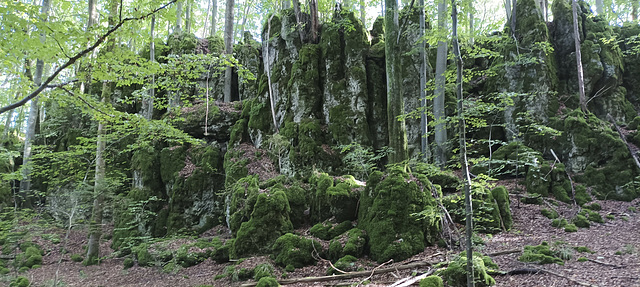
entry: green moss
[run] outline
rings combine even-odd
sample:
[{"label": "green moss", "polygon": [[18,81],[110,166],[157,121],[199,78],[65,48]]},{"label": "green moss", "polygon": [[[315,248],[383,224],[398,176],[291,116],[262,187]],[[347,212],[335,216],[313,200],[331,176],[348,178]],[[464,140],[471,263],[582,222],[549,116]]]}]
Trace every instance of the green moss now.
[{"label": "green moss", "polygon": [[602,217],[598,212],[586,209],[583,209],[584,214],[586,215],[589,221],[599,223],[604,223],[604,221]]},{"label": "green moss", "polygon": [[73,262],[82,262],[84,259],[82,255],[78,254],[72,254],[71,257],[70,257]]},{"label": "green moss", "polygon": [[555,219],[559,217],[558,212],[554,210],[550,210],[545,208],[541,210],[541,214],[546,217],[550,219]]},{"label": "green moss", "polygon": [[276,287],[281,286],[276,279],[277,278],[271,277],[264,277],[260,279],[257,284],[256,287]]},{"label": "green moss", "polygon": [[330,241],[328,255],[329,259],[334,260],[342,257],[346,255],[351,255],[357,257],[359,257],[363,255],[366,242],[366,235],[364,231],[358,228],[354,228],[344,233],[340,236],[335,238]]},{"label": "green moss", "polygon": [[296,184],[288,188],[284,189],[286,195],[291,209],[290,218],[294,228],[301,227],[305,222],[306,217],[305,212],[309,209],[309,205],[306,198],[307,194],[303,188]]},{"label": "green moss", "polygon": [[564,261],[558,256],[560,255],[558,251],[551,250],[549,244],[544,241],[540,245],[534,246],[527,245],[524,248],[523,254],[518,258],[519,261],[526,262],[531,262],[539,264],[548,264],[555,263],[560,265],[564,265]]},{"label": "green moss", "polygon": [[[357,270],[357,266],[356,264],[358,259],[355,257],[350,255],[346,255],[335,262],[334,266],[341,271],[348,272],[355,271]],[[332,267],[329,267],[326,273],[328,275],[340,274],[341,273]]]},{"label": "green moss", "polygon": [[24,252],[17,255],[15,260],[16,260],[17,267],[21,267],[32,268],[36,265],[42,265],[42,259],[43,251],[36,245],[31,245],[24,249]]},{"label": "green moss", "polygon": [[581,257],[576,260],[579,262],[584,262],[588,261],[588,258],[584,257]]},{"label": "green moss", "polygon": [[431,275],[421,280],[419,284],[419,287],[444,287],[444,283],[442,278],[436,275]]},{"label": "green moss", "polygon": [[561,228],[565,227],[568,223],[566,219],[562,218],[563,219],[553,219],[551,224],[552,226],[557,228]]},{"label": "green moss", "polygon": [[319,223],[315,225],[309,230],[312,235],[320,239],[325,240],[330,240],[337,236],[342,234],[347,231],[353,228],[353,224],[349,221],[345,221],[339,224],[334,224],[328,221],[324,221],[326,222]]},{"label": "green moss", "polygon": [[215,36],[210,36],[206,38],[208,45],[209,53],[214,54],[222,54],[224,51],[224,41],[222,37],[218,35],[213,35]]},{"label": "green moss", "polygon": [[26,277],[20,276],[10,282],[9,287],[26,287],[30,286],[30,282]]},{"label": "green moss", "polygon": [[592,251],[587,247],[585,246],[578,246],[576,247],[572,248],[578,252],[587,253],[596,253]]},{"label": "green moss", "polygon": [[130,268],[134,266],[135,262],[131,257],[126,257],[123,262],[123,266],[125,270]]},{"label": "green moss", "polygon": [[513,221],[510,209],[510,205],[509,194],[504,186],[498,186],[491,191],[493,198],[496,202],[499,210],[501,219],[505,228],[508,230],[510,230],[513,224]]},{"label": "green moss", "polygon": [[293,230],[293,226],[289,218],[289,214],[291,211],[286,195],[283,191],[279,190],[271,194],[262,193],[258,195],[257,199],[252,211],[250,221],[242,223],[237,233],[236,239],[231,250],[231,256],[235,258],[252,254],[267,253],[276,239],[282,235]]},{"label": "green moss", "polygon": [[277,239],[273,245],[272,252],[276,264],[287,267],[291,266],[295,268],[299,268],[316,263],[316,259],[313,257],[314,251],[322,252],[320,243],[319,242],[289,233],[287,233]]},{"label": "green moss", "polygon": [[529,193],[542,195],[543,196],[548,196],[551,188],[551,180],[549,176],[551,170],[551,166],[547,163],[543,162],[540,166],[536,165],[530,167],[527,171],[526,179],[525,181],[526,189]]},{"label": "green moss", "polygon": [[154,259],[151,255],[148,250],[149,246],[145,243],[143,243],[133,249],[133,251],[136,255],[136,256],[139,266],[146,267],[155,265]]},{"label": "green moss", "polygon": [[[446,269],[441,272],[442,279],[447,282],[448,286],[462,287],[467,285],[467,278],[466,271],[467,265],[466,252],[462,252],[452,261]],[[491,261],[491,259],[478,253],[473,253],[474,286],[482,287],[495,285],[495,280],[486,272],[490,269],[497,269],[497,265]]]},{"label": "green moss", "polygon": [[194,34],[187,33],[174,33],[169,36],[167,45],[169,46],[172,54],[194,54],[196,46],[198,41]]},{"label": "green moss", "polygon": [[568,224],[564,227],[564,231],[567,232],[577,232],[578,228],[575,224]]},{"label": "green moss", "polygon": [[371,174],[367,186],[361,193],[359,223],[358,227],[366,231],[369,237],[370,257],[379,262],[383,262],[392,258],[397,261],[405,259],[423,250],[426,243],[435,243],[440,222],[435,222],[425,219],[417,218],[412,215],[421,212],[428,206],[435,206],[435,202],[429,189],[424,189],[432,185],[425,176],[420,174],[408,174],[399,167],[390,167],[383,179],[381,173],[375,172]]},{"label": "green moss", "polygon": [[590,224],[588,220],[585,216],[581,215],[577,215],[572,221],[573,225],[574,223],[576,227],[583,228],[589,228],[590,226]]}]

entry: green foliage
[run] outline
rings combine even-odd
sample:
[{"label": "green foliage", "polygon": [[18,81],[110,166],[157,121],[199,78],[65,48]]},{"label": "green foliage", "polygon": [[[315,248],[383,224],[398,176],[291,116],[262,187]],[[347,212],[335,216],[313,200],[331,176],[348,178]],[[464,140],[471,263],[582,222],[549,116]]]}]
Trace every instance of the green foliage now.
[{"label": "green foliage", "polygon": [[339,224],[333,224],[328,221],[324,221],[313,226],[309,231],[312,235],[320,239],[325,240],[330,240],[339,235],[340,235],[349,230],[354,226],[350,221],[345,221]]},{"label": "green foliage", "polygon": [[567,232],[577,232],[578,228],[575,224],[566,224],[564,227],[564,231]]},{"label": "green foliage", "polygon": [[[442,279],[447,282],[448,286],[459,287],[467,286],[467,277],[466,273],[467,265],[466,252],[462,252],[452,261],[446,269],[440,272]],[[495,281],[487,272],[492,269],[498,269],[498,267],[488,256],[484,256],[479,253],[473,252],[473,258],[474,282],[475,286],[482,287],[495,285]]]},{"label": "green foliage", "polygon": [[338,237],[333,238],[329,243],[328,257],[332,260],[335,260],[342,257],[346,255],[351,255],[357,257],[359,257],[363,255],[367,239],[366,234],[362,229],[354,228],[342,234]]},{"label": "green foliage", "polygon": [[70,257],[73,262],[82,262],[84,259],[82,255],[78,254],[72,254],[71,257]]},{"label": "green foliage", "polygon": [[123,262],[123,266],[125,270],[130,268],[134,266],[135,262],[131,257],[126,257]]},{"label": "green foliage", "polygon": [[573,225],[574,223],[576,227],[583,228],[589,228],[590,226],[590,224],[588,220],[585,216],[581,215],[577,215],[572,221]]},{"label": "green foliage", "polygon": [[585,253],[596,253],[592,251],[592,250],[585,246],[577,246],[572,248],[574,249],[574,250],[578,252]]},{"label": "green foliage", "polygon": [[555,218],[557,219],[553,219],[551,224],[552,226],[557,228],[561,228],[565,227],[568,223],[566,219],[562,218],[563,219]]},{"label": "green foliage", "polygon": [[370,173],[377,169],[377,167],[381,159],[385,158],[391,151],[389,147],[384,147],[373,153],[372,148],[363,146],[358,143],[353,142],[352,144],[338,146],[340,153],[344,154],[342,160],[345,167],[345,171],[357,178],[365,179],[369,177]]},{"label": "green foliage", "polygon": [[258,282],[261,278],[266,277],[274,277],[274,275],[275,267],[268,263],[264,263],[257,266],[253,269],[253,279]]}]

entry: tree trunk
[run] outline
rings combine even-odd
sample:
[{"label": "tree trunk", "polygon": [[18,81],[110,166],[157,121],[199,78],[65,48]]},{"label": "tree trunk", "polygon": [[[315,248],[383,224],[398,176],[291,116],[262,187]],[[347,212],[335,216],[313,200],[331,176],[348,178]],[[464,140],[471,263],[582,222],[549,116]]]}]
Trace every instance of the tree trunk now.
[{"label": "tree trunk", "polygon": [[207,1],[207,9],[205,14],[204,25],[202,33],[202,37],[203,39],[207,37],[206,36],[208,29],[209,15],[211,8],[211,2],[209,1]]},{"label": "tree trunk", "polygon": [[[603,15],[604,13],[604,7],[603,0],[596,0],[596,13],[599,15]],[[633,1],[637,2],[636,0]]]},{"label": "tree trunk", "polygon": [[317,0],[310,0],[309,4],[310,8],[311,26],[310,32],[311,34],[311,42],[315,44],[316,42],[317,44],[318,36],[319,19],[318,14],[318,4]]},{"label": "tree trunk", "polygon": [[211,21],[210,26],[211,24],[210,31],[210,36],[214,36],[216,34],[217,24],[217,12],[218,14],[217,7],[217,0],[212,0],[212,10]]},{"label": "tree trunk", "polygon": [[249,11],[252,3],[251,0],[246,0],[246,4],[243,17],[242,23],[239,30],[239,33],[237,33],[239,39],[242,39],[246,23],[248,16]]},{"label": "tree trunk", "polygon": [[474,28],[475,30],[474,23],[474,13],[473,2],[471,1],[470,0],[468,5],[469,10],[468,14],[469,18],[469,24],[470,44],[473,45],[474,43]]},{"label": "tree trunk", "polygon": [[431,156],[428,141],[428,119],[426,94],[425,90],[426,86],[427,66],[426,51],[426,41],[424,40],[425,34],[425,5],[424,0],[419,0],[420,18],[420,34],[421,36],[419,50],[420,48],[420,58],[421,62],[419,92],[422,110],[421,117],[421,153],[424,162],[428,162]]},{"label": "tree trunk", "polygon": [[399,47],[397,39],[399,34],[398,7],[397,0],[385,0],[386,11],[384,23],[385,27],[385,54],[387,87],[387,111],[389,139],[389,147],[393,149],[393,153],[389,154],[389,163],[400,163],[408,158],[408,154],[406,130],[406,125],[404,120],[399,120],[398,117],[404,115],[404,104],[403,100],[401,72]]},{"label": "tree trunk", "polygon": [[[150,88],[149,88],[147,97],[143,98],[142,109],[141,113],[146,120],[151,120],[153,112],[153,108],[155,93],[155,75],[152,75],[151,78]],[[151,20],[151,27],[150,32],[151,36],[150,49],[150,62],[155,62],[155,44],[154,37],[155,23],[156,19],[154,14]]]},{"label": "tree trunk", "polygon": [[[35,137],[36,127],[38,120],[38,97],[34,97],[31,102],[24,143],[23,158],[22,179],[20,183],[19,196],[19,206],[23,208],[32,208],[33,206],[31,187],[31,172],[30,163],[32,151],[32,143]],[[44,69],[44,63],[40,58],[36,62],[36,71],[33,79],[34,85],[38,87],[41,86]],[[46,23],[51,4],[49,0],[43,0],[41,9],[41,13],[46,17],[42,21]],[[40,38],[41,43],[45,41],[45,33],[41,31]]]},{"label": "tree trunk", "polygon": [[471,240],[473,227],[472,220],[472,204],[470,188],[471,182],[467,157],[465,133],[465,122],[463,108],[463,81],[462,74],[463,65],[460,51],[457,28],[457,8],[454,0],[451,0],[452,8],[453,52],[455,56],[457,71],[456,87],[457,95],[457,110],[459,122],[459,148],[461,164],[465,178],[464,188],[465,198],[465,212],[466,218],[465,222],[467,266],[467,287],[474,287],[473,253]]},{"label": "tree trunk", "polygon": [[187,33],[191,33],[192,19],[192,5],[191,1],[187,0],[186,4],[185,15],[185,32]]},{"label": "tree trunk", "polygon": [[362,23],[366,30],[366,7],[365,2],[364,0],[360,0],[360,19]]},{"label": "tree trunk", "polygon": [[[224,37],[225,47],[225,52],[227,55],[227,57],[232,57],[233,51],[233,34],[234,16],[233,12],[234,6],[234,0],[227,0],[226,6],[225,25],[225,33]],[[231,102],[232,98],[232,67],[228,66],[225,71],[224,94],[224,102]]]},{"label": "tree trunk", "polygon": [[576,54],[576,61],[578,78],[579,94],[579,101],[581,109],[585,114],[588,112],[587,106],[587,102],[585,93],[584,88],[584,84],[583,69],[581,59],[581,49],[579,29],[578,22],[577,5],[577,0],[572,0],[573,25],[574,39]]},{"label": "tree trunk", "polygon": [[[435,95],[433,103],[435,127],[435,141],[436,145],[435,150],[435,163],[440,167],[444,167],[447,161],[446,154],[446,145],[447,137],[445,107],[445,87],[446,81],[445,77],[447,57],[447,45],[446,41],[439,40],[438,43],[436,59],[435,92],[434,90]],[[444,37],[447,28],[446,23],[446,13],[447,9],[446,4],[446,0],[440,0],[438,4],[438,35]]]},{"label": "tree trunk", "polygon": [[183,5],[183,1],[179,1],[175,4],[177,5],[176,10],[176,24],[174,29],[174,33],[178,33],[182,32],[182,21]]},{"label": "tree trunk", "polygon": [[292,0],[293,4],[293,7],[297,25],[296,29],[298,30],[300,39],[301,42],[304,43],[304,30],[303,25],[300,20],[301,14],[300,6],[298,0]]},{"label": "tree trunk", "polygon": [[282,3],[282,9],[290,9],[291,7],[291,2],[289,2],[293,0],[284,0]]},{"label": "tree trunk", "polygon": [[[84,262],[85,265],[93,265],[99,263],[100,251],[100,241],[102,233],[102,222],[103,216],[104,194],[106,191],[106,166],[104,157],[104,153],[106,148],[106,123],[99,121],[97,133],[96,166],[95,171],[94,194],[94,200],[91,219],[89,223],[89,239],[87,245],[87,255]],[[110,27],[115,26],[118,12],[119,1],[115,0],[111,0],[108,23]],[[113,85],[109,81],[104,81],[102,87],[101,102],[108,102],[112,93]],[[115,44],[115,36],[108,38],[105,49],[108,53],[114,50]]]},{"label": "tree trunk", "polygon": [[632,10],[631,15],[632,21],[636,21],[638,18],[638,11],[640,7],[640,1],[636,0],[633,0],[632,3]]}]

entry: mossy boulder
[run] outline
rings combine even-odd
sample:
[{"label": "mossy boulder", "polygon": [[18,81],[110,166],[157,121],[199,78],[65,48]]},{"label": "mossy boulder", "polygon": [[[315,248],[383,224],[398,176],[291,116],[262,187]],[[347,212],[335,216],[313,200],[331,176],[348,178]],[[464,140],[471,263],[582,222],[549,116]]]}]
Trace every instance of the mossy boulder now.
[{"label": "mossy boulder", "polygon": [[419,284],[419,287],[444,287],[444,283],[442,278],[436,275],[431,275],[421,280]]},{"label": "mossy boulder", "polygon": [[[446,281],[448,286],[457,287],[467,286],[467,263],[466,252],[462,252],[453,260],[445,270],[441,271],[440,276]],[[475,286],[482,287],[495,285],[495,280],[488,274],[488,270],[495,270],[499,267],[487,256],[483,256],[479,253],[473,252],[473,258],[474,282]]]},{"label": "mossy boulder", "polygon": [[277,287],[281,286],[276,279],[277,278],[271,277],[264,277],[260,279],[257,284],[256,287]]},{"label": "mossy boulder", "polygon": [[249,221],[242,223],[239,229],[231,250],[231,257],[236,258],[249,255],[268,253],[271,249],[272,244],[282,235],[293,230],[293,226],[289,218],[289,214],[291,210],[286,195],[281,189],[270,194],[266,193],[261,193],[258,195]]},{"label": "mossy boulder", "polygon": [[181,32],[170,34],[168,39],[167,46],[169,46],[171,54],[191,54],[195,53],[196,47],[198,43],[198,40],[194,34]]},{"label": "mossy boulder", "polygon": [[278,238],[273,245],[272,254],[276,263],[277,264],[284,267],[291,266],[295,268],[299,268],[313,264],[317,261],[313,255],[316,252],[322,254],[323,252],[322,247],[319,242],[300,236],[288,233]]},{"label": "mossy boulder", "polygon": [[257,281],[264,277],[274,277],[274,275],[275,267],[269,263],[264,263],[257,266],[253,269],[253,279]]},{"label": "mossy boulder", "polygon": [[26,249],[21,248],[24,252],[18,254],[15,259],[16,267],[20,267],[33,268],[42,264],[42,257],[44,253],[37,245],[33,245],[35,246],[31,246],[24,248]]},{"label": "mossy boulder", "polygon": [[346,232],[335,238],[330,241],[329,246],[328,255],[329,259],[334,260],[341,258],[346,255],[351,255],[357,257],[362,256],[364,252],[367,239],[365,231],[355,228]]},{"label": "mossy boulder", "polygon": [[26,287],[30,286],[30,282],[27,278],[23,276],[19,276],[10,282],[9,287]]},{"label": "mossy boulder", "polygon": [[347,255],[343,257],[339,259],[338,259],[334,265],[337,269],[337,270],[331,267],[327,270],[326,275],[342,274],[338,271],[339,270],[340,270],[345,272],[349,272],[356,271],[357,269],[357,264],[356,264],[358,260],[355,256]]},{"label": "mossy boulder", "polygon": [[544,240],[540,245],[534,246],[530,246],[528,245],[524,247],[524,251],[522,255],[518,259],[519,261],[526,262],[530,262],[540,264],[548,264],[555,263],[560,265],[564,265],[564,260],[559,256],[561,256],[560,252],[556,250],[552,250],[550,245]]},{"label": "mossy boulder", "polygon": [[499,209],[500,217],[502,224],[506,230],[510,230],[513,225],[513,219],[511,214],[509,194],[507,190],[504,186],[499,186],[490,191],[492,196],[495,201],[497,208]]},{"label": "mossy boulder", "polygon": [[439,228],[437,223],[413,215],[422,211],[426,208],[435,206],[435,200],[431,194],[431,185],[426,176],[419,174],[411,174],[404,171],[402,167],[396,166],[388,169],[386,174],[377,171],[372,173],[367,182],[367,187],[361,192],[360,201],[359,222],[358,227],[366,231],[369,238],[369,248],[371,258],[379,262],[383,262],[390,259],[403,260],[415,254],[424,250],[425,244],[436,242]]},{"label": "mossy boulder", "polygon": [[330,240],[337,236],[342,234],[347,231],[353,228],[353,223],[350,221],[345,221],[341,223],[337,224],[332,223],[329,221],[324,221],[313,226],[309,231],[312,235],[320,239],[325,240]]},{"label": "mossy boulder", "polygon": [[356,182],[352,176],[347,176],[335,178],[324,173],[314,175],[309,179],[311,186],[315,186],[315,193],[312,200],[311,209],[311,218],[315,221],[323,221],[330,218],[334,218],[337,222],[341,222],[349,220],[355,220],[357,217],[357,208],[360,191],[363,188]]}]

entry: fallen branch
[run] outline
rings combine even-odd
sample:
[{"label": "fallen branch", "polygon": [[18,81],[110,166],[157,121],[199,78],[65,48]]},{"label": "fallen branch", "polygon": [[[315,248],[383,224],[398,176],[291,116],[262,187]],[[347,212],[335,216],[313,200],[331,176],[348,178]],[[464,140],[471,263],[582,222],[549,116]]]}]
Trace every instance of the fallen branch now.
[{"label": "fallen branch", "polygon": [[[278,283],[282,285],[298,283],[323,282],[336,280],[349,279],[366,276],[370,276],[379,274],[383,274],[399,270],[403,270],[427,266],[431,266],[435,264],[439,263],[439,261],[431,262],[426,262],[417,262],[400,266],[379,269],[375,269],[370,271],[366,271],[350,272],[346,274],[328,276],[310,277],[298,278],[286,279],[278,280]],[[242,287],[252,287],[257,285],[257,282],[251,282],[240,285]]]},{"label": "fallen branch", "polygon": [[600,261],[598,260],[592,259],[588,259],[588,261],[592,262],[606,266],[608,266],[616,268],[623,268],[626,266],[618,265],[614,264]]},{"label": "fallen branch", "polygon": [[[370,279],[374,274],[376,270],[385,265],[393,262],[393,259],[391,259],[379,265],[372,270],[370,275],[366,278],[359,282],[357,285],[362,285],[362,283]],[[393,269],[396,271],[398,271],[398,269],[396,268]],[[395,278],[395,275],[394,276]]]},{"label": "fallen branch", "polygon": [[492,257],[497,256],[516,253],[522,252],[522,249],[512,249],[510,250],[506,250],[492,253],[486,254],[484,255]]},{"label": "fallen branch", "polygon": [[506,272],[500,272],[491,274],[494,275],[511,275],[532,274],[545,273],[553,275],[558,277],[563,278],[577,285],[583,286],[594,287],[598,287],[595,285],[577,280],[556,272],[543,269],[531,268],[525,268],[523,269],[517,269]]},{"label": "fallen branch", "polygon": [[416,282],[421,280],[429,276],[435,272],[435,269],[431,269],[426,272],[418,276],[413,277],[408,277],[398,281],[388,287],[405,287],[410,286]]}]

